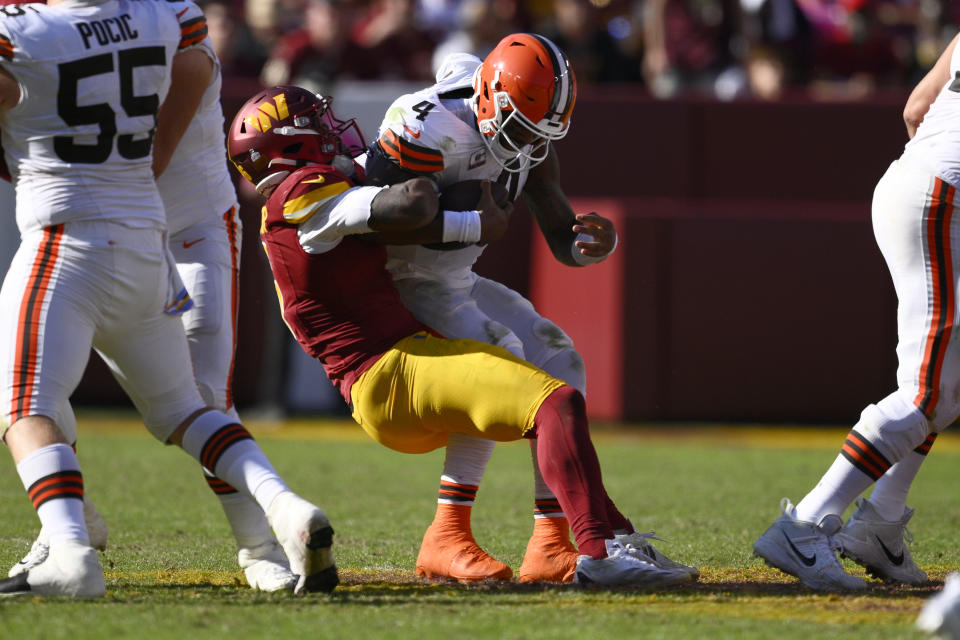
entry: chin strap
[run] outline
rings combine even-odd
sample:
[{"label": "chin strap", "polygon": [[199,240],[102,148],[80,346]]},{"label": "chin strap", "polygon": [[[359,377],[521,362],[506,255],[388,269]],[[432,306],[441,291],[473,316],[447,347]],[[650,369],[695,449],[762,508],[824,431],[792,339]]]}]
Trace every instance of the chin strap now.
[{"label": "chin strap", "polygon": [[292,171],[284,170],[268,175],[255,185],[255,190],[263,196],[267,197],[272,190],[282,182]]}]

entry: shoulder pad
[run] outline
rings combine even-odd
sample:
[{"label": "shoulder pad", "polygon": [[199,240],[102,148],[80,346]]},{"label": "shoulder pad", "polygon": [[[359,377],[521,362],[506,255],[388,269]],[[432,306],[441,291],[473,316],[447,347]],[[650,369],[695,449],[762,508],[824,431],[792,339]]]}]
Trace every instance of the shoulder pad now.
[{"label": "shoulder pad", "polygon": [[352,188],[354,184],[343,174],[331,166],[319,165],[315,167],[308,167],[294,172],[280,187],[286,192],[280,194],[283,199],[282,210],[283,219],[292,224],[299,224],[310,218],[329,198],[336,196]]}]

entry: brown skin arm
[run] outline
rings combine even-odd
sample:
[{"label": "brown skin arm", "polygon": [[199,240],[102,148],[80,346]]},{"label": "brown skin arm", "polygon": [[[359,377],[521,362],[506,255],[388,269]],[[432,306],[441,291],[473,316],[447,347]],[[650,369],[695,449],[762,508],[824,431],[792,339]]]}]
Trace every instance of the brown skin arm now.
[{"label": "brown skin arm", "polygon": [[523,191],[524,198],[555,258],[563,264],[570,266],[581,266],[574,261],[571,246],[577,234],[582,233],[593,236],[593,241],[578,241],[577,246],[583,255],[593,257],[603,257],[615,249],[616,233],[613,222],[595,213],[575,214],[559,184],[559,161],[555,150],[552,145],[547,159],[531,170]]},{"label": "brown skin arm", "polygon": [[430,179],[420,177],[387,187],[375,196],[371,204],[371,212],[368,224],[375,233],[369,235],[377,237],[390,237],[429,227],[437,217],[438,196]]},{"label": "brown skin arm", "polygon": [[7,110],[17,105],[21,96],[19,85],[17,81],[11,73],[0,65],[0,109]]},{"label": "brown skin arm", "polygon": [[155,177],[159,177],[167,166],[179,142],[193,118],[209,85],[214,72],[214,62],[202,49],[190,49],[174,55],[171,70],[171,83],[169,91],[157,114],[157,128],[153,144],[153,171]]},{"label": "brown skin arm", "polygon": [[935,64],[913,90],[909,96],[903,112],[903,118],[907,129],[908,137],[912,139],[929,108],[943,87],[950,79],[950,62],[960,34],[958,33],[942,53]]},{"label": "brown skin arm", "polygon": [[[370,227],[376,231],[364,237],[379,243],[398,245],[442,243],[443,215],[438,210],[438,198],[432,182],[426,178],[416,178],[387,188],[376,196],[371,205]],[[500,237],[506,229],[512,205],[501,209],[492,197],[489,180],[481,184],[481,198],[478,204],[481,223],[481,243],[487,243]],[[418,211],[413,217],[422,223],[405,227],[409,221],[402,221],[395,225],[390,221],[399,217],[405,220],[409,217],[403,212],[413,207]]]}]

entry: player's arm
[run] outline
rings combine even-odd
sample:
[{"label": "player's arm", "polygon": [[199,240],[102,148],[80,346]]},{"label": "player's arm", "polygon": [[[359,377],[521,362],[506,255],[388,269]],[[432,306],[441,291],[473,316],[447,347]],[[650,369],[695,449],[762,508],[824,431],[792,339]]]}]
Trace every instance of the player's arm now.
[{"label": "player's arm", "polygon": [[436,191],[428,180],[423,178],[388,187],[361,186],[355,187],[337,172],[303,180],[291,190],[282,206],[282,216],[288,222],[298,225],[298,235],[301,246],[309,253],[322,253],[332,248],[344,237],[351,235],[373,236],[379,233],[400,233],[426,226],[436,217],[437,203]]},{"label": "player's arm", "polygon": [[[420,177],[386,188],[376,197],[371,206],[371,228],[377,232],[369,235],[369,239],[384,244],[406,245],[410,244],[487,243],[500,237],[506,229],[512,207],[509,203],[501,207],[494,197],[489,180],[480,184],[480,196],[474,211],[440,210],[435,186],[430,180]],[[418,212],[426,222],[410,227],[402,220],[398,223],[389,222],[391,229],[379,222],[375,225],[376,220],[384,221],[410,217],[405,214],[413,200],[419,201]]]},{"label": "player's arm", "polygon": [[399,236],[430,227],[437,217],[438,199],[436,190],[432,182],[427,178],[419,177],[390,186],[380,191],[370,204],[369,227],[381,238]]},{"label": "player's arm", "polygon": [[616,248],[617,236],[613,222],[595,213],[575,214],[559,184],[559,163],[555,149],[551,148],[547,159],[531,170],[523,192],[524,200],[534,217],[555,258],[563,264],[570,266],[581,266],[598,262],[610,254]]},{"label": "player's arm", "polygon": [[387,153],[381,145],[380,139],[371,144],[368,150],[364,167],[365,175],[364,184],[377,186],[394,185],[415,178],[425,177],[429,175],[422,172],[415,171],[401,166],[395,158]]},{"label": "player's arm", "polygon": [[[15,106],[19,103],[21,96],[21,92],[19,84],[16,79],[7,69],[0,65],[0,109],[5,110]],[[2,147],[0,147],[0,179],[8,181],[12,180],[11,174],[6,162],[4,153]],[[6,39],[6,35],[0,34],[0,39]]]},{"label": "player's arm", "polygon": [[20,102],[21,93],[19,84],[15,77],[4,67],[0,65],[0,109],[6,110],[14,107]]},{"label": "player's arm", "polygon": [[215,69],[213,61],[207,52],[199,48],[194,48],[179,52],[174,56],[171,69],[171,83],[169,91],[157,114],[157,128],[154,140],[153,155],[153,173],[158,177],[163,173],[183,135],[189,126],[211,81]]},{"label": "player's arm", "polygon": [[935,64],[913,90],[909,96],[903,112],[903,118],[907,129],[908,137],[912,139],[930,106],[946,83],[950,81],[950,62],[960,34],[957,34],[940,56]]}]

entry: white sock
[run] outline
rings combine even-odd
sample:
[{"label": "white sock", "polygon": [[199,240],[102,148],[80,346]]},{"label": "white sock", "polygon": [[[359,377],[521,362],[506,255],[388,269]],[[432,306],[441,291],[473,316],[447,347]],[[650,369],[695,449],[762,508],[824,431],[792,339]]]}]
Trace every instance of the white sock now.
[{"label": "white sock", "polygon": [[532,462],[534,477],[534,495],[535,499],[534,514],[534,519],[555,517],[553,518],[566,517],[555,495],[547,485],[540,470],[537,455],[537,439],[530,439],[530,448],[532,456]]},{"label": "white sock", "polygon": [[834,514],[841,516],[850,504],[873,483],[873,479],[866,475],[851,464],[844,456],[840,454],[813,490],[806,495],[795,507],[795,517],[800,520],[817,524],[827,515]]},{"label": "white sock", "polygon": [[182,448],[200,462],[203,467],[212,471],[214,475],[243,493],[249,495],[265,511],[279,494],[290,490],[277,473],[247,430],[220,411],[209,411],[196,418],[183,435]]},{"label": "white sock", "polygon": [[[450,433],[448,439],[441,481],[441,487],[438,499],[438,503],[465,504],[472,505],[476,490],[480,483],[495,446],[493,441],[458,433]],[[449,491],[445,492],[443,485],[472,488],[473,495],[453,495]],[[458,494],[464,492],[457,490]]]},{"label": "white sock", "polygon": [[915,450],[891,467],[877,482],[869,500],[881,517],[889,521],[899,521],[903,516],[910,487],[926,457],[926,453],[921,453]]},{"label": "white sock", "polygon": [[259,546],[275,539],[263,510],[257,502],[250,497],[238,491],[234,487],[210,474],[208,470],[204,469],[204,476],[211,489],[216,494],[236,540],[238,549],[246,548],[250,549]]},{"label": "white sock", "polygon": [[17,471],[36,509],[44,533],[51,546],[67,540],[77,540],[85,544],[89,543],[83,512],[83,481],[77,456],[68,444],[53,444],[38,449],[29,454],[17,464]]}]

